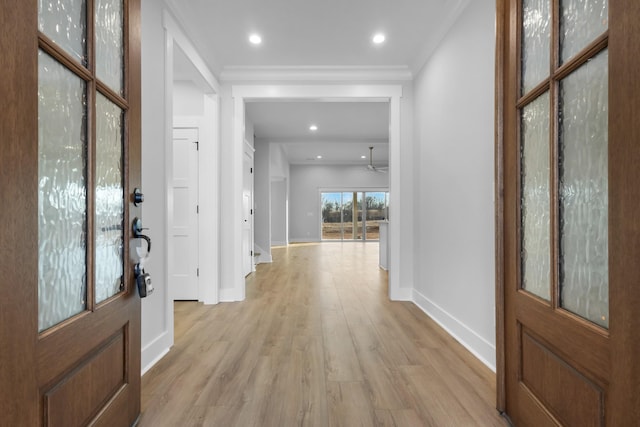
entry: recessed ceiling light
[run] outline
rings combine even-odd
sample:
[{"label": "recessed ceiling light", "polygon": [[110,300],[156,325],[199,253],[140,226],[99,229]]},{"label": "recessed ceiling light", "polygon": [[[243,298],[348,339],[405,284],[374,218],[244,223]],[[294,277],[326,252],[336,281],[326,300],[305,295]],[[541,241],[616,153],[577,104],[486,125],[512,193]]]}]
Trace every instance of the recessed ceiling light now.
[{"label": "recessed ceiling light", "polygon": [[322,159],[322,155],[317,155],[316,158],[318,159]]},{"label": "recessed ceiling light", "polygon": [[366,157],[367,156],[363,155],[362,154],[361,159],[366,159]]},{"label": "recessed ceiling light", "polygon": [[378,33],[374,35],[372,40],[374,44],[379,44],[383,43],[386,39],[385,35],[382,33]]},{"label": "recessed ceiling light", "polygon": [[251,43],[255,45],[258,45],[262,43],[262,39],[260,35],[256,34],[251,34],[249,37],[250,44]]},{"label": "recessed ceiling light", "polygon": [[317,131],[318,129],[319,128],[315,125],[311,125],[309,128],[310,131]]}]

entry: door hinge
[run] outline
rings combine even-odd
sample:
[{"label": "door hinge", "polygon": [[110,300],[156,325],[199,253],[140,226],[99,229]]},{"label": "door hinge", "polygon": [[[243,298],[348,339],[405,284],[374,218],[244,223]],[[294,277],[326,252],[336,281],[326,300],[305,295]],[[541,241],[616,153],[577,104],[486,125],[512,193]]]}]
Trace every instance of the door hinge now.
[{"label": "door hinge", "polygon": [[199,214],[199,205],[197,205],[196,208],[196,213]]},{"label": "door hinge", "polygon": [[199,150],[199,141],[194,141],[195,142],[192,142],[196,144],[196,148],[198,152]]},{"label": "door hinge", "polygon": [[197,268],[197,277],[199,277],[199,268]]},{"label": "door hinge", "polygon": [[250,256],[253,256],[253,251],[250,251]]},{"label": "door hinge", "polygon": [[250,209],[250,215],[253,215],[253,209]]},{"label": "door hinge", "polygon": [[253,169],[252,166],[250,169],[250,173],[253,173]]}]

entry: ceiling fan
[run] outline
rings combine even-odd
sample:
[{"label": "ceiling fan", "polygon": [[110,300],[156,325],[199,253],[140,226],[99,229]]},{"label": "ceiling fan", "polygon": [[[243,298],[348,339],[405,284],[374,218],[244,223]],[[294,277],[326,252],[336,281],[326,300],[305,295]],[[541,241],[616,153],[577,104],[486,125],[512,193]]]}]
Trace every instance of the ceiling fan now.
[{"label": "ceiling fan", "polygon": [[369,163],[367,166],[368,171],[383,173],[387,173],[388,167],[377,167],[373,165],[373,151],[374,147],[370,146],[369,148],[370,152],[369,159]]}]

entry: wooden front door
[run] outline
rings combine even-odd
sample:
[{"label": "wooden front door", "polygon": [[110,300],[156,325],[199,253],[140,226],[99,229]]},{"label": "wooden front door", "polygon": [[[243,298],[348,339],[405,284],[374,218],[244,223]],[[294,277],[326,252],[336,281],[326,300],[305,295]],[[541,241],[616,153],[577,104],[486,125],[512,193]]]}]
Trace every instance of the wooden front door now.
[{"label": "wooden front door", "polygon": [[504,195],[499,242],[499,275],[503,280],[504,312],[499,315],[499,340],[504,338],[499,388],[499,405],[516,426],[640,426],[640,310],[640,140],[640,54],[640,3],[636,0],[502,0],[498,2],[498,140],[499,189]]},{"label": "wooden front door", "polygon": [[0,9],[0,284],[0,426],[79,426],[84,425],[131,426],[140,413],[140,303],[129,253],[137,246],[130,232],[131,219],[139,213],[130,195],[140,182],[140,81],[139,0],[69,0],[47,1],[4,0]]}]

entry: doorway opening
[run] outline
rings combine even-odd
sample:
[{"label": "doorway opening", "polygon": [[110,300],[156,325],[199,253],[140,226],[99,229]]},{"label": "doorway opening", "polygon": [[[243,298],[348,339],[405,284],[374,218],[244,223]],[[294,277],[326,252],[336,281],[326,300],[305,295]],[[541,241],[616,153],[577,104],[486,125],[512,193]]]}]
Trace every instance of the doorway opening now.
[{"label": "doorway opening", "polygon": [[[221,230],[222,244],[230,249],[221,254],[221,280],[232,285],[221,296],[221,300],[237,301],[245,299],[246,291],[241,259],[242,249],[242,224],[233,219],[241,217],[242,203],[242,171],[244,138],[245,134],[246,106],[247,102],[280,101],[345,102],[380,102],[389,104],[389,184],[389,191],[394,193],[394,207],[391,207],[390,217],[400,217],[396,211],[402,206],[400,186],[400,101],[402,94],[402,86],[398,85],[239,85],[231,87],[231,94],[234,100],[233,116],[234,120],[233,136],[234,140],[233,148],[221,163],[223,174],[227,169],[232,184],[222,189],[222,196],[234,201],[230,209],[222,213],[224,223],[237,224],[225,230]],[[411,300],[410,289],[400,287],[400,240],[401,234],[400,223],[389,222],[389,297],[393,300]],[[291,210],[294,203],[293,199],[290,205]]]}]

